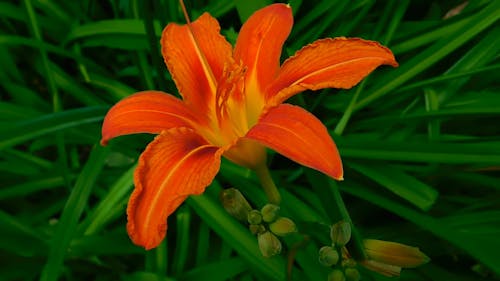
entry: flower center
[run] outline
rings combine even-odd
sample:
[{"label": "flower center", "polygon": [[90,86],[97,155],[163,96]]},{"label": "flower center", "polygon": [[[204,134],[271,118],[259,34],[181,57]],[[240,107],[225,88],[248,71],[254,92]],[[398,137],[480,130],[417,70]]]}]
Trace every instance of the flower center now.
[{"label": "flower center", "polygon": [[207,140],[214,145],[222,147],[235,143],[237,139],[245,135],[249,128],[246,117],[246,111],[244,101],[244,84],[245,68],[231,61],[225,65],[222,76],[218,81],[214,97],[209,103],[211,103],[210,110],[207,117],[208,126],[200,126],[200,130]]},{"label": "flower center", "polygon": [[266,155],[265,148],[257,142],[243,138],[251,127],[256,124],[259,115],[263,104],[256,87],[249,85],[249,89],[245,88],[245,79],[248,79],[245,66],[231,61],[225,65],[223,74],[217,85],[217,90],[215,96],[211,113],[209,117],[209,127],[205,127],[202,131],[207,140],[214,145],[221,147],[227,147],[228,149],[224,154],[225,157],[236,163],[249,168],[254,168],[265,162]]}]

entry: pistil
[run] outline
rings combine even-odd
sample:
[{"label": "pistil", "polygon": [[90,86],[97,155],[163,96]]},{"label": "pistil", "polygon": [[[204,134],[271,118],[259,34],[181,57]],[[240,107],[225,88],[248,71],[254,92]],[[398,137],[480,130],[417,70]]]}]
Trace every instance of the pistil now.
[{"label": "pistil", "polygon": [[266,164],[262,163],[261,165],[257,166],[254,170],[258,177],[266,195],[268,198],[269,202],[273,204],[278,205],[280,204],[281,198],[280,194],[272,178],[269,170]]}]

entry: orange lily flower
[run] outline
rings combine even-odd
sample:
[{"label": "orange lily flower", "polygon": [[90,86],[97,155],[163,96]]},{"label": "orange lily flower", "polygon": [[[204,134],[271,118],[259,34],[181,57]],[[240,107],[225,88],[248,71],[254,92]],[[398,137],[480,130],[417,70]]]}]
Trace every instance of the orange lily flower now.
[{"label": "orange lily flower", "polygon": [[292,11],[289,5],[273,4],[254,13],[242,27],[234,49],[220,34],[220,27],[217,20],[207,13],[187,25],[168,24],[163,32],[161,40],[163,58],[183,99],[158,91],[146,91],[134,94],[124,99],[111,108],[105,118],[102,130],[102,145],[117,136],[136,133],[159,134],[147,147],[140,157],[134,176],[135,188],[131,196],[127,210],[128,219],[127,230],[133,242],[148,249],[156,247],[164,238],[167,228],[166,219],[189,195],[202,193],[219,171],[221,155],[242,166],[257,170],[266,166],[266,146],[303,165],[318,170],[335,179],[342,179],[343,173],[341,161],[338,151],[325,126],[313,115],[300,107],[282,103],[288,98],[305,90],[316,90],[324,88],[351,88],[378,66],[384,64],[398,66],[391,51],[375,42],[358,39],[339,38],[319,40],[303,48],[280,66],[280,58],[282,47],[293,25]]}]

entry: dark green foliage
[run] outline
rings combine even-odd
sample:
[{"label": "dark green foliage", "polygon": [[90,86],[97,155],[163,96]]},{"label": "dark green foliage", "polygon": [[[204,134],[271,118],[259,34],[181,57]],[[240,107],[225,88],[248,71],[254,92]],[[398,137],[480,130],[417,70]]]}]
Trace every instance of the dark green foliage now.
[{"label": "dark green foliage", "polygon": [[[282,194],[281,215],[294,219],[301,234],[284,238],[283,255],[269,259],[261,256],[254,236],[239,222],[227,214],[218,200],[220,188],[234,187],[239,188],[256,210],[266,203],[264,195],[252,173],[224,161],[220,173],[204,195],[192,197],[170,218],[167,239],[159,248],[148,252],[132,244],[126,233],[126,203],[133,186],[132,175],[136,159],[149,140],[150,136],[128,136],[116,139],[106,148],[99,146],[101,122],[108,108],[120,99],[138,90],[157,89],[177,95],[176,89],[159,53],[159,35],[168,22],[184,22],[178,2],[173,0],[4,1],[0,3],[0,280],[287,280],[327,280],[328,271],[318,261],[317,250],[328,242],[329,225],[350,214],[354,234],[362,237],[396,241],[418,247],[432,259],[430,263],[416,269],[404,270],[399,280],[497,280],[500,273],[500,97],[499,92],[500,0],[470,1],[457,15],[444,19],[445,15],[464,1],[291,0],[296,24],[284,48],[283,57],[288,57],[301,47],[319,38],[339,36],[358,37],[379,41],[393,50],[400,64],[399,68],[381,67],[354,89],[302,93],[288,101],[305,107],[324,122],[338,145],[344,163],[345,181],[337,183],[318,173],[299,166],[276,154],[271,157],[270,168]],[[229,41],[234,42],[241,20],[270,1],[205,1],[185,1],[193,20],[206,10],[218,18]],[[362,280],[390,280],[368,270],[361,270]],[[347,210],[337,210],[335,188],[340,188]]]}]

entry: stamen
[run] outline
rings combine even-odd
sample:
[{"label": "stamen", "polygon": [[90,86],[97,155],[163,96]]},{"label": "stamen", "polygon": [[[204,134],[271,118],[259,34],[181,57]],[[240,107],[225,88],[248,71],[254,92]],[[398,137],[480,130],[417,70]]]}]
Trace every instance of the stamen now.
[{"label": "stamen", "polygon": [[187,12],[187,10],[183,1],[184,0],[180,0],[181,9],[182,9],[184,16],[188,25],[192,24],[191,23],[189,16]]},{"label": "stamen", "polygon": [[217,91],[215,103],[215,111],[219,126],[223,132],[232,132],[228,135],[244,136],[248,129],[245,109],[244,92],[244,80],[246,69],[242,64],[238,64],[233,61],[231,61],[225,64],[222,77],[220,80]]},{"label": "stamen", "polygon": [[229,69],[229,65],[226,63],[224,66],[222,79],[221,79],[220,83],[217,88],[215,102],[215,109],[218,122],[219,122],[219,126],[223,125],[221,123],[227,113],[226,103],[230,95],[234,90],[234,86],[233,82],[231,78],[233,72]]}]

